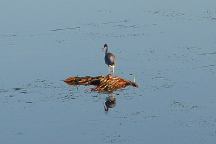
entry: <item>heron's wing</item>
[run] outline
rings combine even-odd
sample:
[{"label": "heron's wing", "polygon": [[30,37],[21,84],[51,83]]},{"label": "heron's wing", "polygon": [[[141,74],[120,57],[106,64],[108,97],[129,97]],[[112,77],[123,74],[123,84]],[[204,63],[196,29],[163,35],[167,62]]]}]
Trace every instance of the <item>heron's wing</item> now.
[{"label": "heron's wing", "polygon": [[115,58],[114,54],[110,53],[106,53],[108,54],[106,55],[107,57],[108,62],[109,60],[108,64],[109,62],[109,65],[111,65],[115,64]]}]

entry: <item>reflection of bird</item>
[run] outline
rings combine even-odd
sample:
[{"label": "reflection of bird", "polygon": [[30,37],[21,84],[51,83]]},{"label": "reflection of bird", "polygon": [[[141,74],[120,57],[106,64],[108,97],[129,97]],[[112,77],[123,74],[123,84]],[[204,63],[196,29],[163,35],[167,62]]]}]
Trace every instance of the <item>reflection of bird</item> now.
[{"label": "reflection of bird", "polygon": [[114,73],[115,62],[115,58],[114,54],[113,54],[109,52],[108,51],[108,45],[106,44],[104,44],[105,58],[104,56],[105,63],[108,65],[109,69],[109,73],[110,71],[113,75]]},{"label": "reflection of bird", "polygon": [[105,102],[104,109],[107,113],[109,109],[110,108],[114,108],[116,105],[116,99],[114,95],[112,94],[110,95],[108,96],[110,97],[107,97]]}]

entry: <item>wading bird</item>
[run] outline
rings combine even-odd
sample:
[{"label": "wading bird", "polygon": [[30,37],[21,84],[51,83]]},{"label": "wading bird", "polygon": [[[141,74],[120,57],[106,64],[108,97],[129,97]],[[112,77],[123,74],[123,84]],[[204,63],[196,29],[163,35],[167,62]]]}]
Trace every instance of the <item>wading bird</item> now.
[{"label": "wading bird", "polygon": [[108,45],[106,44],[104,44],[104,48],[103,48],[105,52],[105,58],[104,56],[105,64],[109,65],[108,66],[109,73],[114,74],[115,62],[115,55],[109,52],[108,51]]}]

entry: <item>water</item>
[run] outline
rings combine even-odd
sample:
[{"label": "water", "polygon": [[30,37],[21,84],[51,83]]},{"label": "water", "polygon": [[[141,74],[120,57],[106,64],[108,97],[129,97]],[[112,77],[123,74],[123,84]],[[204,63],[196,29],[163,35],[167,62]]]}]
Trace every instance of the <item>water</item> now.
[{"label": "water", "polygon": [[[27,143],[104,143],[133,143],[137,144],[148,143],[198,143],[213,144],[216,140],[216,99],[215,95],[216,75],[216,16],[215,1],[211,0],[205,1],[175,1],[167,0],[162,2],[158,1],[147,1],[135,0],[103,1],[99,0],[89,1],[31,1],[23,0],[21,1],[1,1],[0,10],[1,25],[0,30],[0,112],[1,116],[0,125],[0,143],[8,144]],[[107,74],[108,70],[103,60],[104,55],[101,50],[104,43],[108,43],[110,49],[117,57],[116,75],[132,80],[136,77],[139,88],[127,88],[122,91],[118,91],[113,94],[116,100],[107,113],[104,108],[104,104],[109,95],[90,92],[90,87],[72,87],[65,84],[62,80],[70,76],[78,75],[83,76],[89,75],[94,76]]]}]

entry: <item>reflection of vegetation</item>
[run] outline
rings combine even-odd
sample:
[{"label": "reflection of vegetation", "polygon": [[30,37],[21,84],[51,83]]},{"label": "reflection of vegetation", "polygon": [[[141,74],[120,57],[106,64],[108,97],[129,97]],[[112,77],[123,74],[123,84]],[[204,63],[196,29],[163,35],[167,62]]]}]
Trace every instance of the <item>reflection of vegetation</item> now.
[{"label": "reflection of vegetation", "polygon": [[106,99],[104,107],[104,110],[107,111],[110,109],[108,108],[114,108],[116,105],[116,99],[114,95],[112,94],[110,94]]}]

